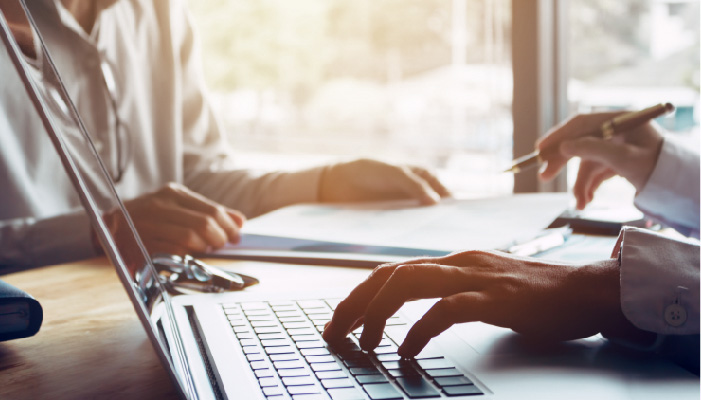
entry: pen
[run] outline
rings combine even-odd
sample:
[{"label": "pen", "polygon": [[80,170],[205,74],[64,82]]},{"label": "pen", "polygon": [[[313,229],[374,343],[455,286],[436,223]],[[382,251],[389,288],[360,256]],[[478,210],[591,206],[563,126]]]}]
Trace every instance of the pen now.
[{"label": "pen", "polygon": [[[670,103],[661,103],[639,111],[626,113],[605,122],[598,129],[581,136],[587,136],[600,137],[606,140],[611,139],[616,133],[626,131],[637,127],[655,118],[665,115],[674,111],[675,107]],[[517,173],[543,162],[543,155],[558,149],[549,147],[539,151],[537,150],[531,153],[513,160],[512,167],[503,172],[508,172]]]}]

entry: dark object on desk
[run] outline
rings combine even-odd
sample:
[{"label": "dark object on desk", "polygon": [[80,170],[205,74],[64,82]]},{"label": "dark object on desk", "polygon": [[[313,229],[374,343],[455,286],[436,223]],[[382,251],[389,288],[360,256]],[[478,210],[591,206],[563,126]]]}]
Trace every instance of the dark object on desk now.
[{"label": "dark object on desk", "polygon": [[43,320],[43,310],[39,302],[23,291],[7,283],[0,280],[0,341],[29,337],[35,335],[39,330]]},{"label": "dark object on desk", "polygon": [[644,227],[648,228],[652,225],[651,221],[647,220],[639,210],[632,208],[619,208],[617,209],[600,209],[572,210],[566,210],[550,224],[549,228],[555,228],[569,225],[574,233],[617,236],[623,226],[627,226]]}]

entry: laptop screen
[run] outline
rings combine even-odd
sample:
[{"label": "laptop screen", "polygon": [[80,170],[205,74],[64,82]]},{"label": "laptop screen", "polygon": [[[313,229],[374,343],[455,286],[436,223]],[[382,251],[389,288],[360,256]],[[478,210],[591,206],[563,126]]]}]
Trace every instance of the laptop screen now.
[{"label": "laptop screen", "polygon": [[14,39],[4,17],[0,11],[0,72],[0,85],[9,85],[0,92],[13,95],[0,97],[0,108],[9,102],[20,101],[31,103],[36,112],[34,116],[43,123],[44,130],[35,132],[19,132],[15,134],[27,135],[27,140],[51,140],[72,183],[76,190],[106,253],[111,260],[156,350],[183,394],[188,398],[197,398],[176,324],[168,293],[158,279],[158,275],[126,211],[117,194],[111,178],[102,162],[80,117],[63,84],[26,5],[25,10],[33,28],[35,40],[39,43],[36,60],[27,60]]}]

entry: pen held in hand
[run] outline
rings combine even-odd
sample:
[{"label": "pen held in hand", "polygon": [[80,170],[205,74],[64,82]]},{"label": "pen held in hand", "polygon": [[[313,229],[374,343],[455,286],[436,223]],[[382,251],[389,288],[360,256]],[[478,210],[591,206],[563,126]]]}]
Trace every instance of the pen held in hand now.
[{"label": "pen held in hand", "polygon": [[[615,134],[630,130],[642,125],[653,119],[669,114],[675,110],[674,104],[669,103],[661,103],[639,111],[626,113],[607,121],[599,128],[582,136],[586,136],[599,137],[607,140],[612,138]],[[558,151],[558,148],[546,148],[540,151],[538,149],[531,153],[513,160],[512,167],[503,172],[517,173],[535,166],[543,162],[544,158],[549,152]]]}]

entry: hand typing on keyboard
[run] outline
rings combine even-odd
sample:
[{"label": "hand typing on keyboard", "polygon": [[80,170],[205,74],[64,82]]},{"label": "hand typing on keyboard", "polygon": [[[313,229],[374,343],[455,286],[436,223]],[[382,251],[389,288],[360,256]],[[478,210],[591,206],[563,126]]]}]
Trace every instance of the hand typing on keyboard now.
[{"label": "hand typing on keyboard", "polygon": [[619,271],[617,260],[611,259],[585,265],[556,264],[536,259],[522,258],[499,252],[468,251],[437,258],[427,258],[380,266],[344,300],[337,307],[322,336],[329,344],[339,341],[360,325],[364,325],[359,342],[362,349],[371,351],[381,342],[386,319],[395,314],[406,301],[423,298],[441,298],[412,328],[398,351],[399,356],[410,357],[417,355],[430,340],[456,323],[478,321],[509,328],[521,333],[554,340],[567,340],[590,336],[603,331],[618,336],[645,338],[645,334],[636,328],[623,316],[620,304]]}]

